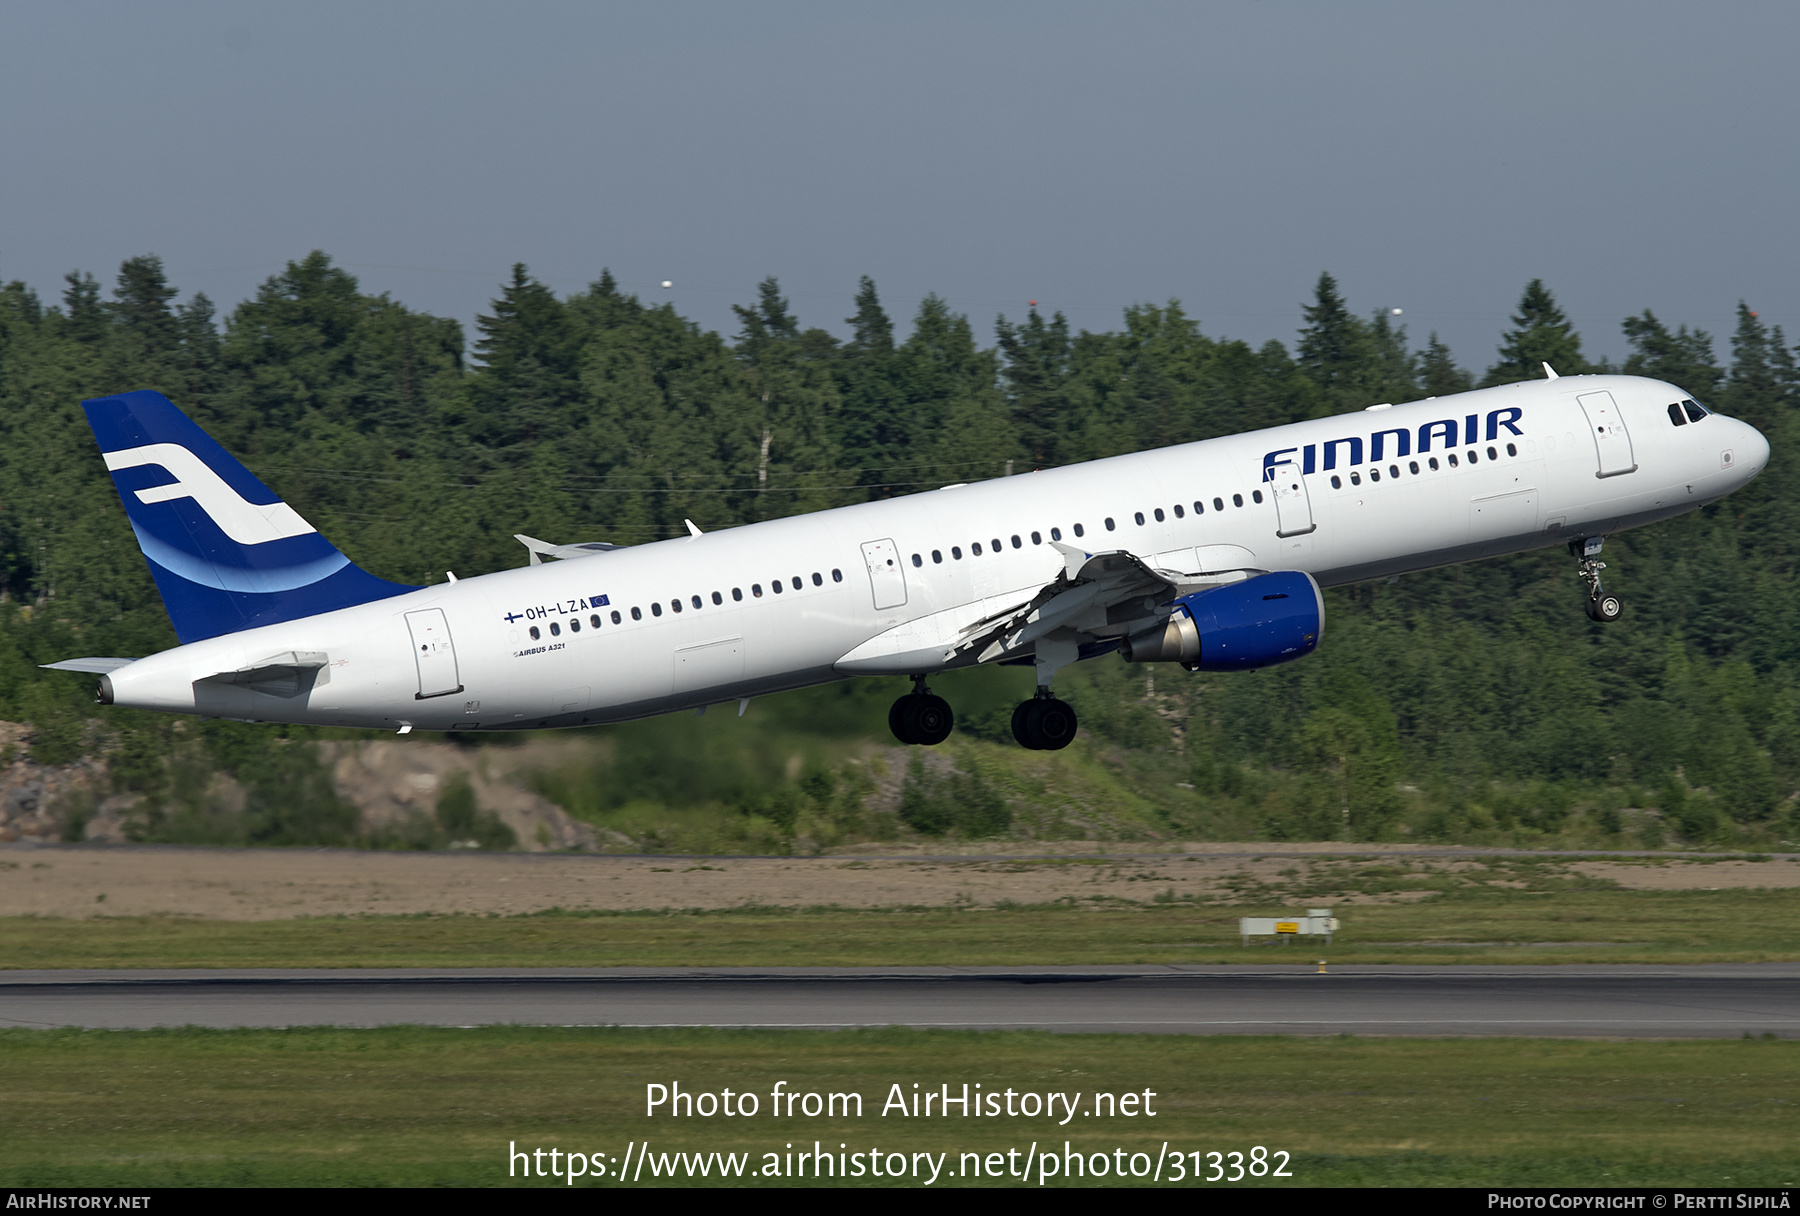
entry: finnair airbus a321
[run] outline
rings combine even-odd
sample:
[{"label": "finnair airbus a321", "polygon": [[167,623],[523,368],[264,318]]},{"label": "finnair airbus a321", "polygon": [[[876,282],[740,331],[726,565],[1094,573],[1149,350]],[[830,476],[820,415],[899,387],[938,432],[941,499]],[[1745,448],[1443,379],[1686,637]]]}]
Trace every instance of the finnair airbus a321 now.
[{"label": "finnair airbus a321", "polygon": [[1595,621],[1617,619],[1621,601],[1600,582],[1603,537],[1693,510],[1742,487],[1765,467],[1770,446],[1751,425],[1708,411],[1677,386],[1626,376],[1558,376],[1546,365],[1546,379],[1419,401],[720,531],[626,548],[596,542],[553,546],[524,536],[529,566],[425,587],[398,585],[363,572],[160,394],[143,390],[85,402],[86,413],[182,645],[145,658],[77,658],[52,667],[100,674],[100,703],[211,717],[396,730],[487,731],[605,723],[737,701],[852,676],[910,676],[914,689],[895,702],[889,721],[903,743],[936,744],[953,730],[952,708],[925,687],[930,674],[991,662],[1034,665],[1038,692],[1013,714],[1014,735],[1027,749],[1061,749],[1077,734],[1076,714],[1050,690],[1059,668],[1115,649],[1129,661],[1177,662],[1191,671],[1241,671],[1297,659],[1320,645],[1324,587],[1558,544],[1570,547]]}]

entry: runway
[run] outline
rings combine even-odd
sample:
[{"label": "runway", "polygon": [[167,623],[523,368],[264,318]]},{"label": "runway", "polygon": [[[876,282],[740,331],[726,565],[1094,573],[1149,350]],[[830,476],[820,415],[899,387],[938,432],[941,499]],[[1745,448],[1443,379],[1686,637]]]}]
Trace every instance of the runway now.
[{"label": "runway", "polygon": [[1450,1035],[1654,1038],[1762,1036],[1800,1037],[1800,963],[1697,966],[1548,966],[1336,967],[1254,966],[1224,967],[611,969],[136,971],[20,971],[0,973],[0,1026],[133,1029],[166,1026],[241,1027],[518,1024],[580,1026],[809,1028],[824,1029],[895,1025],[963,1029],[1027,1028],[1074,1033]]}]

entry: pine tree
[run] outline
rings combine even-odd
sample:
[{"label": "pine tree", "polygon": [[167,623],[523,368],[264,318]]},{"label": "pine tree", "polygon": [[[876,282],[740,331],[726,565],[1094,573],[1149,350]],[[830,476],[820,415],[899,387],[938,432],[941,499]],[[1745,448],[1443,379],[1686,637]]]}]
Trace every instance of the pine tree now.
[{"label": "pine tree", "polygon": [[1033,464],[1041,467],[1059,462],[1059,433],[1064,421],[1066,383],[1070,370],[1071,346],[1066,318],[1058,311],[1047,324],[1034,306],[1024,324],[1015,328],[1001,315],[996,324],[999,347],[1004,358],[1003,375],[1014,422]]},{"label": "pine tree", "polygon": [[1491,367],[1482,381],[1484,387],[1544,377],[1543,363],[1547,363],[1559,374],[1577,374],[1589,372],[1590,368],[1580,351],[1580,338],[1541,279],[1533,279],[1526,286],[1516,314],[1511,318],[1514,328],[1504,334],[1499,349],[1500,361]]},{"label": "pine tree", "polygon": [[1625,318],[1622,327],[1632,350],[1622,369],[1625,374],[1660,379],[1701,397],[1709,397],[1717,391],[1724,376],[1714,357],[1711,335],[1703,331],[1690,329],[1684,323],[1673,333],[1647,308],[1642,314]]},{"label": "pine tree", "polygon": [[1418,378],[1424,393],[1427,397],[1445,396],[1468,391],[1473,388],[1473,378],[1470,372],[1456,364],[1451,352],[1434,331],[1430,336],[1426,348],[1418,355]]},{"label": "pine tree", "polygon": [[70,272],[65,276],[66,288],[63,294],[65,332],[76,341],[86,344],[97,343],[104,337],[107,329],[106,311],[100,297],[100,286],[88,272]]},{"label": "pine tree", "polygon": [[1321,413],[1335,413],[1372,404],[1367,398],[1373,340],[1368,325],[1349,311],[1333,276],[1323,272],[1316,285],[1314,303],[1302,307],[1305,321],[1296,350],[1296,362],[1321,393]]}]

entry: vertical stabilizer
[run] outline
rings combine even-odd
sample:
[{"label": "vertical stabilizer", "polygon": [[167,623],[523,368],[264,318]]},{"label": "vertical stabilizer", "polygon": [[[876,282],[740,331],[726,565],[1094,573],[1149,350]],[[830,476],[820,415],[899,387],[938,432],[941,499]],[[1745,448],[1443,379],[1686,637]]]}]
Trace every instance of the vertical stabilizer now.
[{"label": "vertical stabilizer", "polygon": [[416,588],[379,579],[361,570],[158,392],[144,390],[86,401],[82,404],[177,634],[182,643],[314,615],[407,592]]}]

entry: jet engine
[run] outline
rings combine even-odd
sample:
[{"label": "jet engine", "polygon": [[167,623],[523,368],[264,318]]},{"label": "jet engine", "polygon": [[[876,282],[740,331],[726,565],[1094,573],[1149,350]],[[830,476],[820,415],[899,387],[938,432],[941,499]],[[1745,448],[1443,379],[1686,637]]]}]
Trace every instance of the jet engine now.
[{"label": "jet engine", "polygon": [[1260,668],[1301,657],[1315,650],[1322,632],[1324,610],[1321,589],[1308,573],[1282,570],[1189,594],[1175,599],[1170,615],[1157,625],[1124,639],[1119,652],[1129,662],[1178,662],[1191,671],[1233,671]]}]

